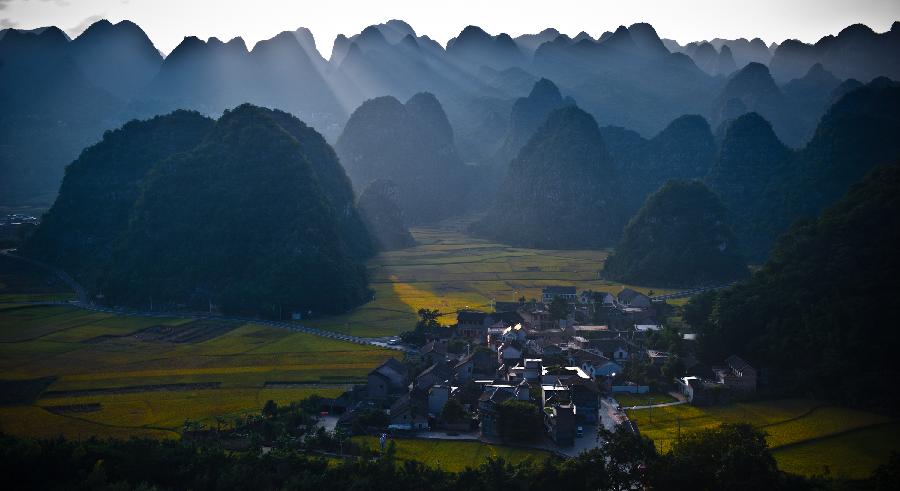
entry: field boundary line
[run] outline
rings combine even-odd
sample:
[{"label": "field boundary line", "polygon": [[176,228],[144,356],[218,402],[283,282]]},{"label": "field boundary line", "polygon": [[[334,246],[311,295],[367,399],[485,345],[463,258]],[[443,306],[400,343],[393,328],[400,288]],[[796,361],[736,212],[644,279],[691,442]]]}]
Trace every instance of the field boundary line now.
[{"label": "field boundary line", "polygon": [[796,442],[788,443],[776,446],[770,446],[769,450],[774,451],[787,449],[807,444],[814,443],[866,430],[876,429],[882,427],[893,425],[900,424],[900,421],[892,420],[894,421],[887,421],[843,430],[829,434],[819,436]]},{"label": "field boundary line", "polygon": [[31,406],[52,415],[75,420],[104,427],[127,430],[152,430],[161,431],[174,434],[181,437],[181,433],[176,430],[169,428],[160,427],[145,425],[147,426],[115,425],[78,417],[71,414],[59,414],[48,411],[45,407],[38,405],[33,405]]}]

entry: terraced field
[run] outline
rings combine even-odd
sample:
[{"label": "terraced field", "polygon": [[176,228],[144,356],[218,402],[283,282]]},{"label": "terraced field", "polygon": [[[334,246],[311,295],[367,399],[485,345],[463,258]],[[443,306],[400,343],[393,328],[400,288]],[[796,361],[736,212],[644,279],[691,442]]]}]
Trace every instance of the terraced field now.
[{"label": "terraced field", "polygon": [[81,310],[67,306],[1,304],[0,309],[0,382],[4,395],[0,409],[0,431],[20,435],[49,437],[61,434],[75,438],[94,436],[131,436],[176,437],[186,419],[212,424],[217,417],[232,418],[242,413],[258,411],[268,398],[283,404],[316,393],[327,397],[340,393],[348,383],[360,381],[371,368],[396,352],[258,325],[156,317],[127,317]]},{"label": "terraced field", "polygon": [[722,423],[749,422],[763,429],[768,435],[767,440],[781,468],[785,470],[810,475],[828,473],[834,476],[866,477],[879,465],[886,462],[892,451],[900,451],[900,422],[878,414],[826,405],[804,399],[787,399],[783,400],[732,404],[724,406],[701,408],[687,405],[628,411],[629,417],[637,423],[642,434],[651,438],[661,451],[667,451],[678,436],[679,428],[683,434],[700,429],[714,427]]},{"label": "terraced field", "polygon": [[[430,307],[450,314],[464,307],[489,309],[492,301],[512,301],[521,296],[539,299],[541,287],[548,285],[574,285],[581,289],[618,291],[623,285],[597,278],[608,251],[522,249],[469,237],[463,231],[467,222],[458,221],[431,228],[415,228],[411,231],[418,245],[412,248],[382,253],[369,263],[368,268],[375,299],[345,315],[309,322],[311,326],[367,337],[393,335],[410,329],[416,321],[416,310]],[[448,324],[455,322],[455,315],[446,315],[443,321]],[[646,293],[650,288],[631,286]],[[657,289],[658,294],[666,291]]]}]

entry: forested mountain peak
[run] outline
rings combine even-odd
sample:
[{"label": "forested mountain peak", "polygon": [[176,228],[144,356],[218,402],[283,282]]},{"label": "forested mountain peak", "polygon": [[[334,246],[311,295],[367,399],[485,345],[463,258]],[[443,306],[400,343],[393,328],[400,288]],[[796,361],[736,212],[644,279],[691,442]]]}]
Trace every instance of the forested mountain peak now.
[{"label": "forested mountain peak", "polygon": [[686,287],[720,283],[742,278],[749,274],[736,238],[731,230],[727,211],[718,198],[698,181],[669,181],[649,197],[644,205],[627,225],[613,255],[606,260],[602,273],[605,277],[626,283],[668,287]]},{"label": "forested mountain peak", "polygon": [[485,217],[472,226],[472,230],[481,235],[507,243],[530,247],[563,248],[589,247],[612,243],[619,235],[624,218],[621,190],[613,163],[607,151],[595,118],[576,106],[565,106],[552,112],[511,162],[501,189]]},{"label": "forested mountain peak", "polygon": [[772,382],[771,390],[790,392],[805,391],[823,399],[894,411],[899,398],[897,387],[889,382],[899,376],[893,355],[900,340],[892,324],[879,322],[888,309],[891,316],[898,293],[896,278],[900,271],[896,250],[900,247],[900,164],[877,167],[816,219],[800,222],[779,239],[768,262],[747,282],[713,296],[692,301],[687,309],[697,309],[693,326],[701,335],[701,352],[710,359],[739,350],[768,368]]}]

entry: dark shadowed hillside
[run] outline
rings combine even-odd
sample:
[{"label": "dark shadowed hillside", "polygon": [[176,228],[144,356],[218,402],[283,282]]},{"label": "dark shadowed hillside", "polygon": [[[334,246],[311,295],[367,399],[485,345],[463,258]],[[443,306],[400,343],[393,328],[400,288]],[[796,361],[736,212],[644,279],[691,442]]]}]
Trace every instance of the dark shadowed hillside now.
[{"label": "dark shadowed hillside", "polygon": [[127,227],[134,204],[140,196],[142,180],[157,163],[174,155],[191,149],[198,145],[213,126],[214,121],[194,112],[178,111],[171,114],[144,121],[133,121],[114,131],[106,133],[102,141],[84,150],[79,158],[68,166],[58,198],[25,248],[26,254],[40,258],[65,270],[91,289],[96,288],[110,265],[114,245]]},{"label": "dark shadowed hillside", "polygon": [[[282,317],[293,311],[336,313],[358,304],[368,297],[362,259],[372,252],[367,232],[353,205],[351,187],[334,154],[317,133],[289,115],[244,104],[224,114],[215,124],[197,114],[181,112],[151,121],[131,123],[85,153],[72,167],[65,189],[26,250],[40,257],[78,265],[73,273],[104,303],[137,307],[208,309],[214,305],[229,313]],[[107,193],[91,199],[91,192]]]},{"label": "dark shadowed hillside", "polygon": [[835,205],[827,209],[819,218],[799,223],[780,238],[768,262],[751,280],[720,293],[713,302],[695,303],[701,313],[694,322],[701,330],[703,351],[712,359],[736,352],[745,353],[769,371],[768,378],[773,389],[810,393],[835,401],[896,412],[900,394],[892,382],[899,374],[893,355],[900,341],[894,325],[881,319],[896,317],[897,277],[900,273],[900,200],[900,164],[876,168],[861,183],[856,185]]},{"label": "dark shadowed hillside", "polygon": [[761,218],[770,212],[771,206],[764,197],[783,181],[793,170],[793,153],[776,136],[770,123],[756,113],[752,112],[739,117],[728,126],[715,163],[706,179],[706,183],[721,199],[733,218],[732,224],[739,241],[752,259],[759,260],[764,258],[773,238],[769,223]]},{"label": "dark shadowed hillside", "polygon": [[480,235],[510,244],[528,247],[557,248],[596,247],[612,244],[618,237],[624,222],[621,188],[614,166],[605,146],[596,121],[588,114],[574,105],[554,111],[510,164],[507,175],[486,216],[473,225],[473,230]]},{"label": "dark shadowed hillside", "polygon": [[748,271],[737,241],[729,225],[728,213],[718,198],[699,181],[669,181],[647,199],[646,203],[625,227],[622,238],[615,248],[615,253],[606,260],[603,271],[605,277],[626,283],[667,287],[685,287],[720,283],[745,277]]},{"label": "dark shadowed hillside", "polygon": [[791,153],[780,143],[764,121],[757,117],[744,118],[733,133],[729,128],[717,162],[709,178],[710,187],[721,196],[737,219],[736,232],[751,260],[764,260],[776,237],[798,218],[816,216],[823,208],[832,204],[853,184],[859,181],[867,171],[878,165],[894,161],[900,157],[900,117],[900,87],[884,78],[845,94],[823,116],[810,142],[801,150]]}]

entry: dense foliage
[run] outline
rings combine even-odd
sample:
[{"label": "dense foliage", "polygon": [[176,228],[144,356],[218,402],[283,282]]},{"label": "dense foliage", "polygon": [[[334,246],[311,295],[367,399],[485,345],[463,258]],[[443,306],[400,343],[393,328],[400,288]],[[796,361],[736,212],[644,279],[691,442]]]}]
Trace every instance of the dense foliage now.
[{"label": "dense foliage", "polygon": [[214,121],[195,112],[177,111],[171,114],[144,121],[132,121],[120,128],[106,133],[102,141],[84,150],[79,158],[67,167],[66,175],[55,204],[43,218],[41,224],[24,249],[27,254],[38,257],[68,272],[89,289],[95,290],[99,287],[104,273],[109,268],[115,242],[126,229],[135,203],[140,195],[142,181],[156,163],[197,146],[214,125]]},{"label": "dense foliage", "polygon": [[543,432],[543,420],[537,406],[529,401],[511,399],[503,402],[497,407],[497,430],[502,439],[509,442],[527,442],[539,439]]},{"label": "dense foliage", "polygon": [[900,400],[900,391],[892,381],[900,376],[894,357],[900,338],[890,319],[895,317],[900,259],[896,252],[900,247],[900,164],[877,168],[816,220],[800,222],[780,238],[769,261],[748,281],[715,295],[706,295],[693,299],[685,309],[686,320],[701,332],[701,346],[704,356],[711,361],[735,353],[745,355],[754,364],[764,368],[770,389],[799,393],[810,393],[836,401],[895,411]]},{"label": "dense foliage", "polygon": [[525,247],[556,248],[598,247],[611,244],[618,238],[624,221],[619,181],[596,122],[592,116],[577,107],[569,106],[553,112],[510,164],[505,180],[486,216],[471,227],[475,233],[506,243]]},{"label": "dense foliage", "polygon": [[749,273],[729,224],[726,211],[717,197],[698,181],[670,181],[648,198],[646,204],[628,224],[613,254],[606,260],[603,270],[604,276],[621,282],[666,287],[684,287],[720,283],[744,277]]},{"label": "dense foliage", "polygon": [[288,114],[243,104],[214,123],[196,114],[180,112],[143,123],[131,123],[89,150],[72,167],[66,188],[25,251],[65,267],[74,266],[73,274],[93,293],[103,293],[103,302],[146,308],[181,308],[206,309],[218,305],[224,312],[281,317],[293,312],[336,313],[358,304],[368,297],[365,272],[361,260],[373,253],[368,233],[354,206],[351,186],[333,151],[319,134]]},{"label": "dense foliage", "polygon": [[[397,461],[393,440],[378,458],[327,459],[299,451],[284,439],[269,453],[225,451],[216,444],[149,440],[72,442],[63,440],[31,441],[0,437],[0,472],[19,489],[198,489],[202,489],[391,490],[511,490],[518,491],[556,489],[576,490],[612,490],[651,489],[711,491],[721,489],[748,490],[806,490],[839,488],[841,483],[806,479],[780,472],[766,447],[764,435],[748,425],[726,425],[685,436],[667,454],[659,454],[649,440],[621,429],[612,433],[601,429],[599,436],[604,445],[566,460],[552,458],[539,462],[530,461],[513,465],[501,459],[492,459],[475,468],[454,473],[428,467],[414,461]],[[883,467],[871,481],[854,483],[856,489],[891,489],[895,468]],[[319,431],[306,440],[313,443],[330,438]]]}]

